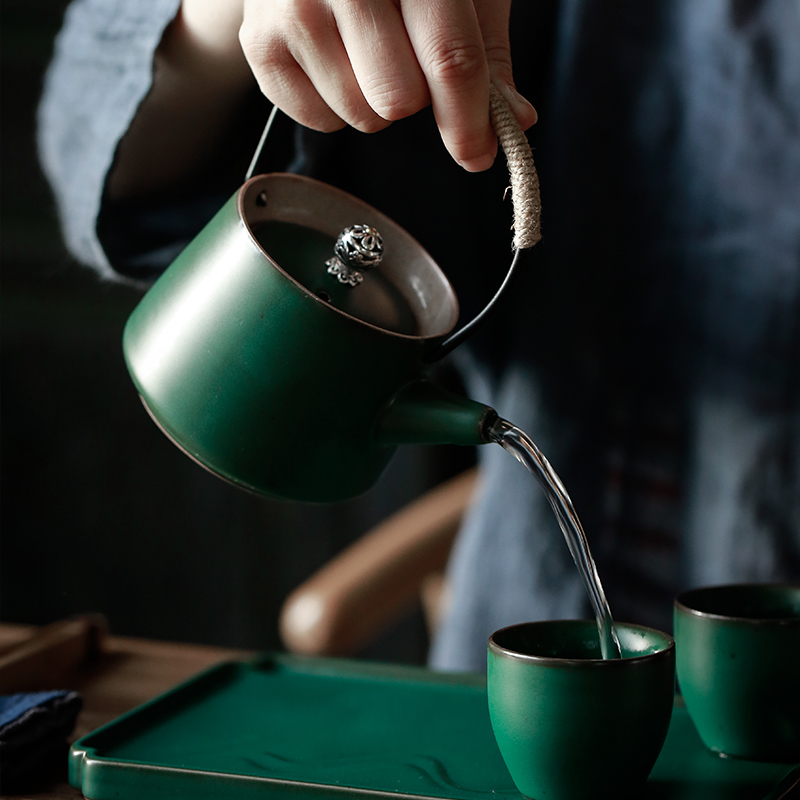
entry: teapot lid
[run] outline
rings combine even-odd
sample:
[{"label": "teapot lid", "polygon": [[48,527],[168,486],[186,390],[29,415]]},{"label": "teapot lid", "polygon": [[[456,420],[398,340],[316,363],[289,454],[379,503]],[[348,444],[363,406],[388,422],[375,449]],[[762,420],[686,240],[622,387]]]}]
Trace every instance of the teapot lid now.
[{"label": "teapot lid", "polygon": [[254,241],[273,263],[307,291],[342,313],[396,335],[429,338],[443,337],[455,326],[460,312],[455,292],[443,272],[419,243],[391,219],[348,193],[308,177],[283,172],[252,177],[240,189],[238,200],[239,213]]}]

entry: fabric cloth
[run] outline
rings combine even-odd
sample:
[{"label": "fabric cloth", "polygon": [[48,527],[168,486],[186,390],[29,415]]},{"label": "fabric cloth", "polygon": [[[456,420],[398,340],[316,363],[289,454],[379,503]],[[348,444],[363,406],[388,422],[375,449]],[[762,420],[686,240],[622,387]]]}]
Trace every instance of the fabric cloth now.
[{"label": "fabric cloth", "polygon": [[[480,396],[509,417],[514,412],[560,473],[584,522],[615,617],[671,630],[672,597],[682,588],[729,581],[800,580],[800,190],[800,55],[793,44],[800,29],[798,7],[782,2],[649,4],[636,9],[604,3],[563,3],[555,35],[557,58],[537,154],[542,170],[547,276],[539,276],[511,299],[509,363]],[[482,669],[487,634],[497,627],[528,619],[589,613],[564,551],[530,539],[560,537],[541,496],[523,495],[518,466],[496,452],[482,451],[488,482],[464,527],[451,563],[452,605],[431,657],[435,666]],[[488,373],[486,361],[471,374]]]},{"label": "fabric cloth", "polygon": [[[514,4],[511,31],[517,84],[539,109],[540,121],[529,133],[542,183],[543,241],[530,253],[498,315],[455,356],[473,398],[490,404],[537,441],[568,488],[589,537],[615,618],[670,629],[672,598],[678,590],[699,584],[746,580],[800,580],[800,52],[800,9],[790,0],[710,0],[636,5],[569,0]],[[140,207],[109,208],[101,189],[116,146],[151,81],[152,52],[175,5],[155,0],[76,0],[66,21],[43,97],[40,128],[43,156],[74,252],[104,275],[153,276],[225,197],[155,198]],[[509,208],[501,202],[506,179],[503,163],[481,175],[466,175],[443,151],[430,113],[423,112],[378,134],[298,132],[295,168],[353,192],[397,220],[427,248],[456,285],[466,320],[489,298],[509,260]],[[486,640],[493,629],[527,619],[587,615],[588,606],[558,527],[537,484],[500,447],[480,447],[484,483],[459,536],[449,569],[451,603],[431,652],[433,667],[484,670]],[[267,107],[253,97],[254,118],[266,119]]]},{"label": "fabric cloth", "polygon": [[79,693],[66,690],[57,690],[0,696],[0,793],[7,794],[24,791],[35,786],[58,766],[66,763],[67,738],[74,728],[77,716],[82,706],[82,699]]},{"label": "fabric cloth", "polygon": [[56,188],[63,230],[67,246],[79,261],[91,265],[104,277],[119,279],[122,275],[111,267],[106,251],[97,238],[97,228],[105,182],[112,165],[116,147],[130,124],[140,103],[152,85],[153,55],[166,27],[176,14],[181,0],[144,0],[140,2],[108,2],[90,0],[72,3],[67,9],[62,30],[55,43],[54,66],[47,74],[44,102],[40,104],[38,121],[40,161],[51,185]]}]

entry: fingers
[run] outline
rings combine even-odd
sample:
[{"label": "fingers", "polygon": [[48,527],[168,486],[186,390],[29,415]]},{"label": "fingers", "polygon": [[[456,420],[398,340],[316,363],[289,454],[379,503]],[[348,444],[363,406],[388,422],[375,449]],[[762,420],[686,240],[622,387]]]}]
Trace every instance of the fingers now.
[{"label": "fingers", "polygon": [[348,124],[367,133],[387,126],[392,121],[415,113],[430,102],[426,83],[411,46],[397,4],[391,0],[277,0],[270,2],[251,0],[245,4],[245,14],[240,36],[242,47],[264,94],[297,121],[318,130],[330,131]]},{"label": "fingers", "polygon": [[428,105],[430,100],[426,78],[419,64],[404,23],[399,0],[378,3],[373,0],[348,1],[337,5],[336,19],[339,31],[357,81],[367,103],[383,120],[394,121],[412,115]]},{"label": "fingers", "polygon": [[494,82],[504,96],[524,129],[536,122],[536,111],[514,88],[509,41],[509,20],[511,0],[404,0],[402,7],[408,33],[427,80],[435,116],[445,145],[456,161],[469,171],[479,171],[490,167],[496,154],[497,143],[489,122],[489,81]]},{"label": "fingers", "polygon": [[514,82],[509,39],[509,20],[511,0],[475,0],[475,6],[481,31],[492,84],[502,93],[522,128],[526,130],[537,121],[537,113],[533,106],[517,90]]},{"label": "fingers", "polygon": [[[320,131],[331,131],[343,127],[346,123],[322,96],[307,70],[313,69],[314,61],[308,56],[303,60],[303,50],[312,51],[322,49],[329,62],[330,75],[340,76],[335,86],[326,88],[329,97],[338,91],[346,95],[349,67],[346,57],[342,52],[331,13],[324,3],[294,3],[283,0],[272,2],[260,0],[245,0],[243,21],[239,34],[242,49],[264,95],[291,117],[302,124]],[[302,64],[304,60],[312,63],[308,66]]]},{"label": "fingers", "polygon": [[445,145],[455,160],[471,172],[489,168],[496,154],[496,141],[489,124],[489,79],[495,77],[520,121],[526,127],[535,121],[535,110],[514,91],[508,43],[509,0],[244,0],[244,20],[239,34],[243,51],[264,94],[295,120],[316,130],[331,131],[347,124],[366,132],[376,131],[431,104]]},{"label": "fingers", "polygon": [[489,125],[489,70],[477,14],[472,0],[407,0],[403,4],[403,15],[409,37],[427,81],[434,113],[444,143],[453,158],[469,171],[487,169],[493,161],[496,150],[496,142]]}]

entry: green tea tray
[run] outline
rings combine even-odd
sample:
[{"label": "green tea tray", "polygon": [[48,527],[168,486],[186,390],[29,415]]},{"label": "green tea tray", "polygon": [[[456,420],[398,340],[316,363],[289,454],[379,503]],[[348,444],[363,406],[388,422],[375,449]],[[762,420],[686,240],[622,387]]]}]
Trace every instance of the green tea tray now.
[{"label": "green tea tray", "polygon": [[[320,800],[324,798],[451,798],[455,800],[520,800],[494,742],[488,714],[484,678],[473,675],[449,675],[419,668],[331,659],[270,655],[250,663],[223,663],[78,740],[70,750],[70,782],[92,800],[159,800],[228,798],[232,800]],[[779,800],[800,794],[800,765],[756,763],[719,757],[704,749],[683,706],[677,698],[668,738],[641,797],[655,800]],[[624,754],[620,754],[620,770],[624,770]]]}]

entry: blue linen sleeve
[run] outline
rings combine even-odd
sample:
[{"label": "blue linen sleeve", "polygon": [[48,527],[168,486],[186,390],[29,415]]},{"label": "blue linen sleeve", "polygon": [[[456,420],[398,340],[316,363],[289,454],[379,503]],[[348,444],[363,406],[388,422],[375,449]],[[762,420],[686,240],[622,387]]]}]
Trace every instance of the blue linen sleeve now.
[{"label": "blue linen sleeve", "polygon": [[118,279],[127,271],[123,268],[115,268],[97,233],[107,175],[112,167],[115,151],[153,81],[153,56],[165,30],[178,11],[180,0],[75,0],[67,9],[62,30],[56,39],[53,59],[45,78],[43,93],[38,112],[38,145],[42,168],[53,190],[65,241],[76,260],[92,267],[103,277]]}]

